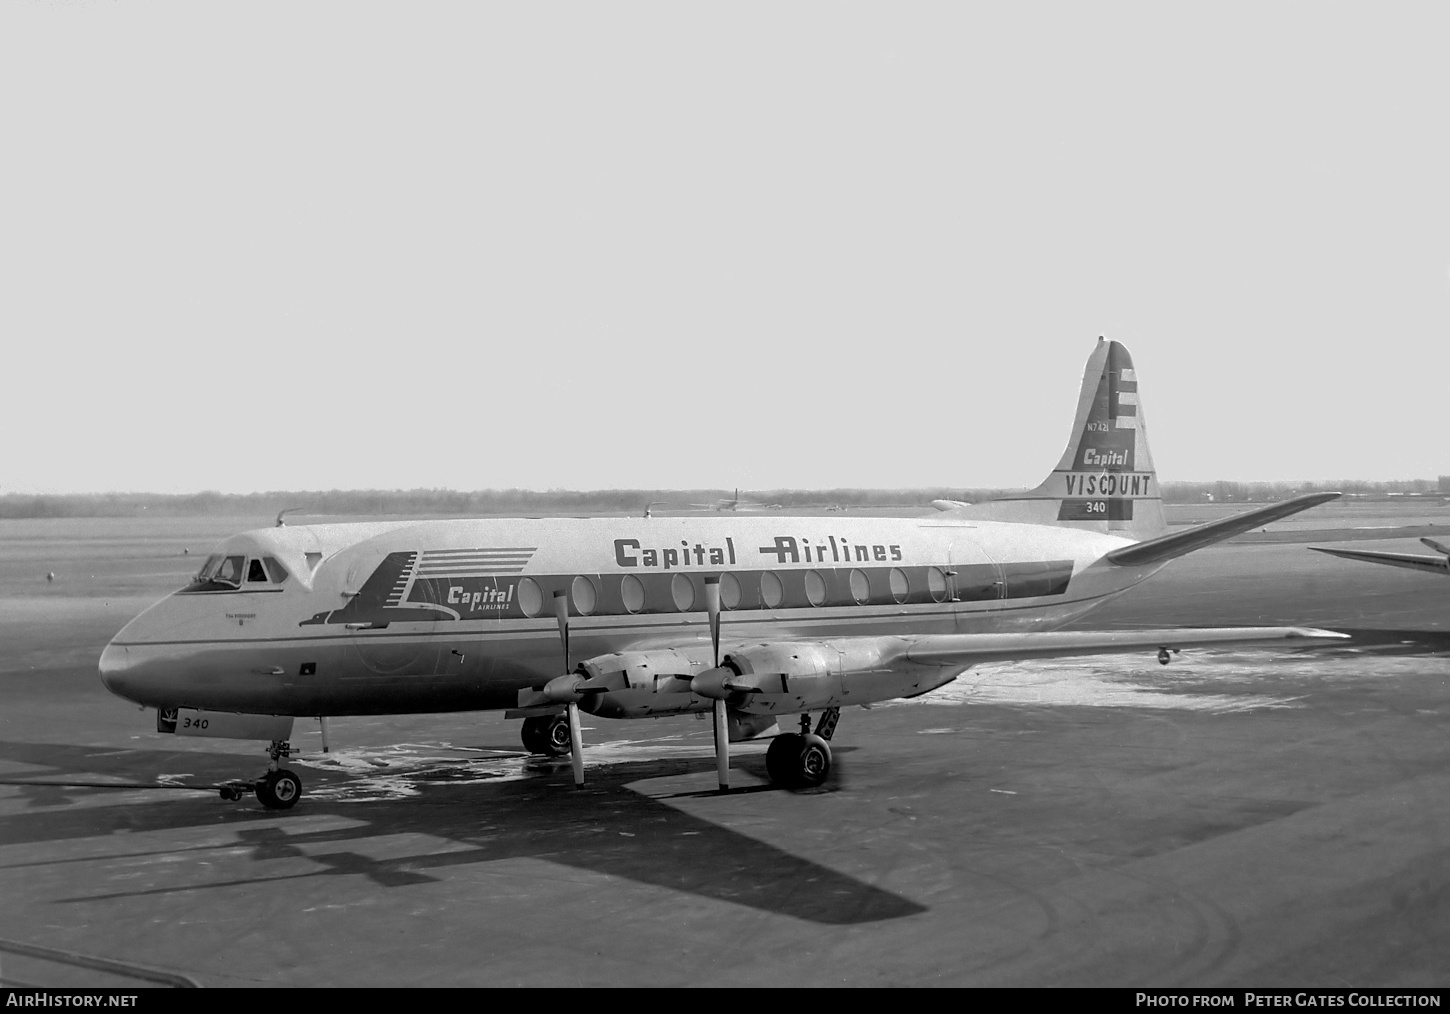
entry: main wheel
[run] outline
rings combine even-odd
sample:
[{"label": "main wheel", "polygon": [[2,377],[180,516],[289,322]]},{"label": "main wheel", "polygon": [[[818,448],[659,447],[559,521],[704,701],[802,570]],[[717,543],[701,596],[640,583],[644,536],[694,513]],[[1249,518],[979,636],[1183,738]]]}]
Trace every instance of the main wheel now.
[{"label": "main wheel", "polygon": [[772,782],[783,787],[791,787],[797,784],[798,762],[805,738],[798,733],[786,733],[777,736],[772,740],[767,750],[766,761],[767,772]]},{"label": "main wheel", "polygon": [[801,752],[798,756],[796,777],[799,784],[805,787],[817,787],[825,781],[829,773],[832,760],[830,748],[827,742],[821,737],[812,734],[804,736]]},{"label": "main wheel", "polygon": [[300,778],[292,771],[285,769],[270,773],[257,783],[256,792],[258,799],[267,809],[286,810],[294,806],[302,794],[302,784]]},{"label": "main wheel", "polygon": [[569,720],[567,715],[558,715],[549,720],[543,739],[544,752],[553,756],[564,756],[570,754],[572,745],[572,739]]}]

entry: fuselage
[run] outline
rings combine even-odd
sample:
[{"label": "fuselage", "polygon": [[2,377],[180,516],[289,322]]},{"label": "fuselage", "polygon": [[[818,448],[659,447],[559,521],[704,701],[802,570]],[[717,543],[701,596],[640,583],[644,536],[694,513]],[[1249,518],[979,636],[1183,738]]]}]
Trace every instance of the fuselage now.
[{"label": "fuselage", "polygon": [[565,671],[554,601],[557,592],[568,598],[570,662],[618,651],[710,643],[703,588],[707,577],[720,578],[722,644],[854,636],[1047,630],[1059,627],[1141,580],[1156,568],[1116,568],[1101,557],[1133,540],[1069,528],[931,517],[907,518],[725,517],[446,520],[280,527],[238,534],[220,545],[198,578],[126,624],[102,654],[101,675],[112,692],[143,705],[286,715],[413,713],[514,707],[519,693]]}]

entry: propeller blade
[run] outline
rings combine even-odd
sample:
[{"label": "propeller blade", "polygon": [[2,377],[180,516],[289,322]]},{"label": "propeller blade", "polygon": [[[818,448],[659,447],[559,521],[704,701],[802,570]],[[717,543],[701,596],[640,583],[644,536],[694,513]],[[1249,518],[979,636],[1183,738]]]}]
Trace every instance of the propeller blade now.
[{"label": "propeller blade", "polygon": [[576,788],[584,787],[584,777],[582,751],[582,740],[579,715],[579,709],[577,703],[571,703],[567,706],[567,710],[571,740],[571,764]]},{"label": "propeller blade", "polygon": [[724,792],[729,790],[729,743],[727,723],[727,705],[723,699],[716,699],[714,703],[714,729],[717,770],[720,791]]},{"label": "propeller blade", "polygon": [[1420,541],[1429,548],[1441,553],[1450,556],[1450,547],[1436,540],[1426,537],[1422,537]]},{"label": "propeller blade", "polygon": [[571,764],[576,788],[582,788],[584,784],[582,749],[582,738],[577,700],[577,684],[586,678],[581,674],[569,674],[570,667],[568,608],[567,592],[555,590],[553,597],[555,611],[564,657],[566,676],[552,681],[546,687],[546,694],[552,686],[560,693],[563,689],[563,682],[571,675],[576,677],[568,688],[567,716],[570,730],[571,752]]},{"label": "propeller blade", "polygon": [[568,606],[567,592],[562,591],[554,591],[553,598],[555,611],[564,657],[564,672],[570,672]]},{"label": "propeller blade", "polygon": [[720,664],[720,590],[718,577],[706,577],[704,586],[706,605],[711,634],[713,653],[713,665],[718,668]]}]

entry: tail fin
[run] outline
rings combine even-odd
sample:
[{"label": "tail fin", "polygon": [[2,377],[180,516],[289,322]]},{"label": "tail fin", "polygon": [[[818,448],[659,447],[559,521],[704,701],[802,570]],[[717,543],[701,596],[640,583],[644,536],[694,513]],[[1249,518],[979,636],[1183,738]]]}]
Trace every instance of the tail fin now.
[{"label": "tail fin", "polygon": [[961,516],[1112,532],[1138,539],[1152,538],[1167,531],[1157,479],[1149,450],[1133,361],[1123,345],[1101,339],[1087,362],[1070,440],[1059,464],[1039,486],[1021,495],[955,509]]}]

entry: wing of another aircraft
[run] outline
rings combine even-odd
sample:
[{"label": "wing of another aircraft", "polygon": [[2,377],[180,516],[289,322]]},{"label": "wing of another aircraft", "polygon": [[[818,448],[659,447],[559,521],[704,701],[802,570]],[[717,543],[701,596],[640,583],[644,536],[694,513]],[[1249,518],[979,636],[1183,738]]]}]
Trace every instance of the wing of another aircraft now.
[{"label": "wing of another aircraft", "polygon": [[[1414,554],[1390,553],[1310,547],[1314,551],[1347,559],[1444,574],[1450,574],[1450,556],[1439,557]],[[1450,554],[1450,550],[1433,540],[1424,539],[1420,540],[1433,548]]]}]

